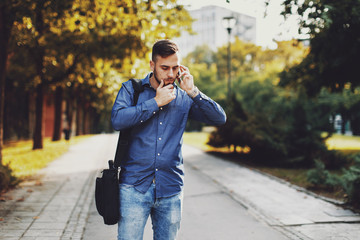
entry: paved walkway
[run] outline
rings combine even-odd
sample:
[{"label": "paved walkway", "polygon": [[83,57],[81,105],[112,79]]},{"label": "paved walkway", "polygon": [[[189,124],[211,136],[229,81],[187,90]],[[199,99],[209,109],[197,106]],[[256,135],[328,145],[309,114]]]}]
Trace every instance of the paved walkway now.
[{"label": "paved walkway", "polygon": [[[360,215],[305,193],[290,185],[275,179],[232,163],[221,160],[188,146],[184,146],[184,153],[186,173],[184,209],[182,225],[179,236],[179,240],[206,240],[215,239],[228,240],[247,239],[251,240],[264,239],[306,239],[322,240],[335,239],[360,239]],[[0,240],[64,240],[73,239],[96,240],[116,240],[116,225],[110,226],[104,225],[94,206],[94,188],[95,178],[99,173],[99,169],[106,167],[107,159],[113,158],[117,137],[116,135],[97,135],[81,143],[71,147],[69,151],[42,171],[40,179],[24,183],[21,187],[5,195],[6,201],[0,202]],[[146,227],[144,240],[152,239],[150,221]]]}]

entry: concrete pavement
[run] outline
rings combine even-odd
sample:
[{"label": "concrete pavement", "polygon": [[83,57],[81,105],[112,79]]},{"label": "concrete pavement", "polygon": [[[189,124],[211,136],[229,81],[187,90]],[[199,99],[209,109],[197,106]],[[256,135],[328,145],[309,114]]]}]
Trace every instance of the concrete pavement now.
[{"label": "concrete pavement", "polygon": [[[312,239],[316,240],[329,239],[359,239],[360,233],[360,219],[359,215],[301,191],[295,187],[273,178],[245,168],[230,162],[223,161],[192,147],[184,146],[183,150],[186,168],[184,210],[182,224],[179,236],[179,240],[192,239],[251,239],[277,239]],[[104,225],[94,206],[94,187],[95,179],[101,168],[106,167],[106,160],[113,158],[117,139],[117,135],[96,135],[70,148],[69,152],[52,163],[40,173],[42,177],[38,180],[26,182],[19,188],[4,195],[6,201],[0,202],[0,240],[12,240],[16,239],[29,240],[81,239],[90,240],[116,240],[116,225],[110,226]],[[152,239],[150,220],[145,230],[144,240]]]},{"label": "concrete pavement", "polygon": [[[284,235],[273,229],[263,222],[251,215],[246,208],[236,201],[226,192],[220,187],[205,175],[200,173],[190,165],[186,164],[185,168],[186,174],[184,201],[184,210],[180,233],[178,239],[181,240],[234,240],[238,239],[265,240],[278,240],[287,239]],[[104,226],[96,211],[94,206],[90,209],[90,213],[84,235],[84,239],[89,240],[107,239],[109,240],[116,239],[116,227]],[[146,226],[143,240],[153,240],[151,226],[151,221],[149,220]]]},{"label": "concrete pavement", "polygon": [[299,188],[285,182],[227,161],[222,161],[217,158],[207,154],[203,154],[200,150],[185,146],[184,149],[184,157],[191,166],[214,181],[239,203],[246,207],[251,214],[267,223],[267,225],[281,232],[289,239],[300,239],[325,240],[334,239],[341,240],[346,239],[351,240],[360,239],[360,215],[348,210],[344,209],[315,196],[311,195]]},{"label": "concrete pavement", "polygon": [[102,166],[106,164],[106,159],[112,158],[115,148],[114,144],[115,136],[109,135],[100,135],[90,138],[76,145],[70,147],[70,150],[39,173],[40,178],[33,181],[26,182],[16,189],[7,193],[4,197],[6,201],[0,203],[0,240],[37,240],[82,239],[83,232],[85,227],[90,205],[93,201],[94,195],[94,190],[95,174]]}]

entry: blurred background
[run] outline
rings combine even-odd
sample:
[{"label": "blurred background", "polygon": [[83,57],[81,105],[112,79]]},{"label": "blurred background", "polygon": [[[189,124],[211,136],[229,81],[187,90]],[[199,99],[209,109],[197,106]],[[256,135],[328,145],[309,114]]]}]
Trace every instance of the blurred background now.
[{"label": "blurred background", "polygon": [[1,191],[8,189],[66,151],[68,144],[86,135],[113,132],[110,122],[110,113],[114,99],[123,82],[131,78],[142,78],[148,73],[151,48],[156,39],[172,39],[179,44],[182,55],[182,64],[188,66],[200,90],[221,104],[227,113],[228,119],[224,126],[212,128],[196,122],[188,121],[185,143],[195,145],[210,152],[274,175],[328,197],[343,200],[353,207],[357,208],[360,198],[360,97],[359,91],[360,19],[360,0],[331,1],[323,0],[210,0],[203,1],[169,0],[65,0],[58,1],[42,0],[2,0],[0,4],[0,178]]}]

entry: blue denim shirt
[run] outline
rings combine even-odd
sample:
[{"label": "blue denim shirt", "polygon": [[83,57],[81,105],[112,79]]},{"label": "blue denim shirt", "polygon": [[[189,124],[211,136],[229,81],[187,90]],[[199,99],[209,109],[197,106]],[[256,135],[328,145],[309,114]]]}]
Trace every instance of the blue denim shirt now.
[{"label": "blue denim shirt", "polygon": [[151,73],[141,80],[145,90],[139,96],[138,101],[136,106],[132,106],[134,92],[131,81],[124,82],[121,88],[114,103],[111,116],[112,124],[115,130],[122,130],[133,126],[130,138],[127,158],[123,159],[121,163],[120,183],[132,185],[140,192],[145,193],[148,189],[155,177],[156,191],[156,198],[173,196],[182,190],[184,173],[182,151],[183,135],[188,117],[212,125],[220,125],[225,123],[226,119],[226,115],[222,107],[201,92],[193,99],[188,96],[186,92],[174,84],[174,90],[176,97],[173,101],[166,105],[159,108],[154,98],[156,95],[156,90],[151,87],[149,80]]}]

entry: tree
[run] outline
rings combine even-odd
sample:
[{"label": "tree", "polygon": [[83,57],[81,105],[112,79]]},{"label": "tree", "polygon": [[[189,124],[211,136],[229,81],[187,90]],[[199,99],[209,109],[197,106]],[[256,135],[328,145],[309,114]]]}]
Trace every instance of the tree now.
[{"label": "tree", "polygon": [[3,135],[3,127],[4,111],[5,89],[5,82],[6,66],[8,54],[7,53],[10,31],[11,27],[8,26],[12,24],[7,24],[8,12],[7,6],[4,2],[0,4],[0,45],[2,46],[0,49],[0,166],[2,166],[2,157]]},{"label": "tree", "polygon": [[359,89],[357,89],[356,91],[355,89],[355,94],[354,94],[357,99],[351,107],[350,112],[352,113],[350,117],[350,122],[351,128],[353,135],[360,136],[360,101],[359,97],[360,97],[358,93],[359,93]]},{"label": "tree", "polygon": [[246,114],[241,103],[237,100],[235,94],[232,94],[231,98],[227,105],[228,110],[227,113],[227,120],[225,124],[221,126],[217,127],[217,131],[212,133],[209,139],[208,144],[215,147],[222,147],[226,146],[230,149],[232,145],[235,153],[237,148],[238,147],[247,147],[250,142],[251,128],[253,127],[249,125],[248,113]]},{"label": "tree", "polygon": [[353,89],[360,84],[358,77],[358,56],[360,53],[360,44],[357,42],[360,37],[360,2],[357,0],[346,0],[342,1],[328,0],[319,0],[315,1],[309,0],[302,1],[296,0],[286,0],[284,3],[284,16],[297,13],[300,17],[300,32],[310,35],[310,45],[311,49],[309,55],[297,66],[284,72],[281,81],[281,85],[303,86],[307,90],[308,94],[313,96],[319,93],[320,89],[323,87],[329,88],[332,92],[340,92],[348,82]]},{"label": "tree", "polygon": [[[227,123],[223,126],[218,127],[216,132],[212,134],[209,143],[214,146],[234,146],[249,147],[252,160],[272,165],[309,166],[313,163],[314,156],[320,156],[325,150],[323,131],[329,131],[329,118],[332,108],[324,107],[326,103],[320,103],[308,98],[302,91],[295,91],[291,89],[285,89],[277,86],[279,80],[277,76],[280,72],[297,64],[307,55],[308,49],[296,41],[290,41],[278,42],[278,48],[273,50],[257,48],[249,43],[245,44],[240,41],[233,42],[235,57],[231,60],[235,67],[232,87],[234,95],[226,105],[226,111],[228,115]],[[220,48],[216,54],[219,62],[217,70],[226,72],[226,57],[226,48]]]},{"label": "tree", "polygon": [[214,58],[215,54],[206,44],[201,46],[197,46],[194,51],[188,54],[183,60],[183,64],[189,67],[199,89],[206,94],[217,100],[221,99],[223,94],[225,93],[225,89],[221,85],[221,79],[218,78],[217,69],[217,65]]},{"label": "tree", "polygon": [[[33,80],[32,85],[36,94],[36,117],[34,135],[34,142],[33,149],[43,148],[43,97],[44,93],[51,82],[59,82],[73,70],[77,60],[77,56],[73,58],[73,62],[63,72],[57,71],[56,67],[52,67],[57,63],[53,56],[56,51],[57,47],[62,47],[65,45],[58,36],[54,33],[55,23],[60,23],[61,18],[64,16],[65,11],[71,8],[73,0],[59,2],[42,0],[40,1],[29,1],[29,7],[27,12],[14,21],[13,33],[11,37],[11,50],[14,55],[22,55],[24,58],[31,59],[31,64],[23,66],[22,72],[31,72],[35,75],[31,76]],[[12,61],[11,66],[16,65],[16,62]],[[13,59],[20,59],[18,57]],[[17,51],[21,49],[22,51]]]},{"label": "tree", "polygon": [[209,144],[216,147],[223,146],[234,146],[249,147],[252,161],[263,163],[268,165],[289,166],[312,166],[315,157],[320,157],[324,155],[326,151],[324,141],[326,138],[322,136],[323,131],[326,130],[325,126],[329,127],[328,119],[330,112],[326,113],[322,112],[323,106],[318,103],[307,98],[306,95],[299,92],[289,91],[273,85],[271,80],[244,82],[240,84],[237,92],[239,95],[231,99],[227,106],[227,112],[229,116],[225,125],[218,127],[216,132],[211,135]]},{"label": "tree", "polygon": [[[132,0],[122,1],[111,0],[103,1],[82,1],[78,0],[66,1],[55,1],[43,0],[35,1],[28,16],[22,18],[16,22],[18,33],[14,37],[14,53],[21,54],[16,51],[18,43],[26,51],[22,53],[33,59],[33,64],[35,75],[32,82],[36,92],[36,122],[33,149],[42,148],[43,128],[43,96],[45,91],[49,91],[52,87],[65,88],[71,74],[78,75],[72,78],[76,81],[84,81],[80,74],[74,73],[79,71],[79,64],[84,62],[90,66],[89,70],[100,58],[110,62],[119,69],[126,71],[126,67],[133,64],[136,58],[143,57],[149,52],[149,41],[153,41],[158,38],[167,38],[176,36],[184,29],[189,29],[191,18],[183,6],[177,5],[175,0],[159,1],[155,3],[151,1],[138,3]],[[102,77],[96,73],[92,77]],[[85,78],[85,82],[90,79]]]},{"label": "tree", "polygon": [[[308,49],[301,43],[295,40],[285,41],[277,41],[278,48],[274,50],[264,49],[252,43],[244,42],[237,38],[232,45],[232,57],[231,61],[232,65],[232,71],[233,81],[234,81],[241,76],[250,75],[256,75],[256,77],[252,76],[251,78],[262,81],[270,78],[274,80],[277,85],[278,73],[297,64],[307,55]],[[217,63],[218,75],[218,79],[225,79],[227,72],[227,56],[226,45],[217,50],[214,58]]]},{"label": "tree", "polygon": [[[261,47],[249,42],[244,42],[237,37],[233,43],[232,42],[231,49],[231,68],[232,76],[238,76],[245,72],[250,72],[256,69],[260,70],[262,66],[258,62],[261,51]],[[217,64],[218,72],[218,78],[225,80],[228,73],[227,66],[227,46],[225,45],[220,47],[216,53],[214,59]]]},{"label": "tree", "polygon": [[2,158],[3,136],[3,126],[4,112],[5,90],[5,80],[8,60],[9,54],[9,48],[12,28],[15,21],[19,19],[24,15],[29,12],[29,8],[31,4],[29,1],[19,3],[18,1],[14,0],[4,0],[0,2],[0,65],[0,165],[2,165]]},{"label": "tree", "polygon": [[332,93],[326,89],[322,89],[317,97],[321,103],[325,103],[326,106],[331,106],[329,110],[331,113],[331,122],[334,123],[335,115],[340,114],[342,119],[341,124],[341,133],[345,135],[345,128],[347,123],[350,122],[350,125],[353,135],[360,135],[359,129],[360,125],[360,110],[359,112],[360,103],[359,88],[354,89],[356,90],[351,90],[349,86],[345,86],[342,92],[336,93]]}]

